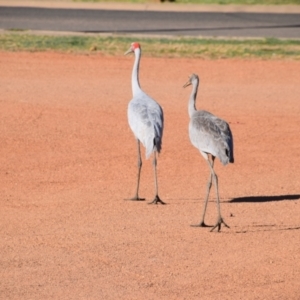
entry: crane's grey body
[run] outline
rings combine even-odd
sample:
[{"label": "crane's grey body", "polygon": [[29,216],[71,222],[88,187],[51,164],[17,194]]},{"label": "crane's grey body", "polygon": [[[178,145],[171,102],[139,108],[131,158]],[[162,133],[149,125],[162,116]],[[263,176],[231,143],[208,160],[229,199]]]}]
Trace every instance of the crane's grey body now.
[{"label": "crane's grey body", "polygon": [[217,226],[219,231],[222,223],[227,227],[229,227],[224,221],[221,215],[220,206],[218,186],[218,178],[213,168],[215,157],[219,158],[223,165],[234,162],[233,149],[233,137],[229,126],[227,122],[204,110],[197,110],[195,105],[199,83],[199,77],[193,73],[188,81],[184,86],[192,85],[193,87],[189,100],[188,109],[190,118],[189,129],[189,135],[191,142],[200,152],[207,162],[210,170],[210,176],[207,185],[207,189],[201,223],[195,226],[205,227],[204,219],[212,181],[213,178],[215,184],[218,213],[218,219],[216,225],[211,229],[214,230]]},{"label": "crane's grey body", "polygon": [[233,162],[233,140],[231,131],[228,124],[223,120],[204,110],[199,110],[201,111],[196,111],[192,114],[189,125],[189,134],[191,142],[200,152],[209,153],[215,157],[219,158],[223,165]]},{"label": "crane's grey body", "polygon": [[158,197],[158,187],[156,167],[157,165],[156,153],[161,151],[162,146],[163,126],[164,124],[163,111],[159,104],[142,90],[139,83],[139,66],[141,54],[141,49],[139,43],[132,43],[130,49],[125,54],[132,52],[135,52],[135,59],[132,74],[132,88],[133,98],[129,103],[127,112],[129,125],[137,141],[138,161],[138,169],[136,195],[130,200],[140,201],[145,199],[138,196],[139,190],[140,176],[142,164],[140,149],[140,141],[146,149],[146,158],[148,159],[153,152],[153,160],[155,184],[155,195],[154,199],[151,203],[158,204],[156,203],[166,204]]},{"label": "crane's grey body", "polygon": [[148,159],[154,151],[160,152],[162,145],[163,123],[163,112],[161,108],[156,101],[149,97],[145,93],[141,92],[136,95],[129,103],[128,108],[128,119],[129,125],[135,136],[138,140],[142,143],[146,150],[146,158]]}]

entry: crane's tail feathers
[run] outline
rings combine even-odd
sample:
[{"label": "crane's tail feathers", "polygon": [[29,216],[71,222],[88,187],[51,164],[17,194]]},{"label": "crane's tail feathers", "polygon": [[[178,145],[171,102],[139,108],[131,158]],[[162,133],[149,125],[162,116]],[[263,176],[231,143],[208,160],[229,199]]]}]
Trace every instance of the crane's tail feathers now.
[{"label": "crane's tail feathers", "polygon": [[154,137],[153,140],[149,140],[146,146],[146,159],[148,159],[154,151],[158,151],[156,152],[160,153],[162,146],[161,139],[158,137]]},{"label": "crane's tail feathers", "polygon": [[154,126],[155,134],[153,141],[154,149],[155,150],[159,153],[160,153],[162,146],[162,142],[163,128],[163,124],[161,123],[159,123]]},{"label": "crane's tail feathers", "polygon": [[226,150],[225,148],[225,152],[219,152],[219,155],[218,156],[223,165],[227,165],[229,163],[234,163],[234,158],[232,148],[230,149],[227,148]]},{"label": "crane's tail feathers", "polygon": [[154,141],[154,150],[155,150],[159,153],[160,153],[162,146],[161,139],[159,137],[155,137],[153,143]]}]

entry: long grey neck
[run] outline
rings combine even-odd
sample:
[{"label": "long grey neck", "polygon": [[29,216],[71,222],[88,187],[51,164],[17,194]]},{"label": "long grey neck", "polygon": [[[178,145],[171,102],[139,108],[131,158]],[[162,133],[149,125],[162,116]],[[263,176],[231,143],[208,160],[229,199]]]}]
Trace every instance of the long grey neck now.
[{"label": "long grey neck", "polygon": [[192,91],[189,99],[189,103],[188,108],[189,115],[191,118],[193,114],[196,110],[197,112],[196,105],[196,100],[197,94],[199,83],[198,79],[197,81],[193,81],[192,86]]},{"label": "long grey neck", "polygon": [[140,62],[141,52],[140,48],[136,48],[138,49],[135,49],[135,59],[132,72],[132,91],[133,95],[136,95],[141,90],[139,82],[139,66]]}]

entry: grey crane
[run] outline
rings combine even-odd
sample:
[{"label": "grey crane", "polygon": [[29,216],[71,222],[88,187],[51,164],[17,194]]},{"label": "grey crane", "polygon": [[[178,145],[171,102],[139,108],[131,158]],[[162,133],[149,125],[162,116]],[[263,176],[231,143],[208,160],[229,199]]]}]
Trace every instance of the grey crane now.
[{"label": "grey crane", "polygon": [[[217,156],[224,166],[234,162],[233,149],[233,137],[229,126],[227,122],[204,110],[196,110],[196,100],[199,83],[199,78],[196,74],[192,74],[187,82],[184,86],[185,87],[192,85],[192,91],[189,99],[188,110],[190,118],[189,129],[189,135],[192,145],[198,149],[207,162],[209,167],[210,171],[203,211],[201,220],[199,224],[192,226],[205,227],[213,227],[211,231],[218,227],[219,232],[221,228],[221,224],[229,228],[229,227],[224,221],[221,214],[218,185],[218,178],[214,170],[214,161]],[[217,223],[213,226],[206,225],[204,221],[209,195],[212,183],[212,179],[213,179],[216,191],[216,198],[218,214]]]},{"label": "grey crane", "polygon": [[128,119],[129,125],[136,139],[137,143],[138,160],[137,163],[138,168],[136,192],[134,197],[129,200],[140,201],[146,200],[144,198],[140,198],[138,194],[139,190],[140,178],[142,163],[140,147],[140,141],[146,149],[146,160],[153,154],[154,182],[155,180],[155,196],[153,201],[148,204],[159,204],[157,203],[166,204],[159,198],[158,191],[157,171],[156,169],[157,163],[156,152],[160,153],[162,146],[163,124],[164,126],[163,110],[159,104],[142,90],[139,83],[139,67],[141,55],[141,45],[135,41],[125,53],[125,55],[133,52],[135,55],[135,59],[132,72],[132,89],[133,97],[128,106]]}]

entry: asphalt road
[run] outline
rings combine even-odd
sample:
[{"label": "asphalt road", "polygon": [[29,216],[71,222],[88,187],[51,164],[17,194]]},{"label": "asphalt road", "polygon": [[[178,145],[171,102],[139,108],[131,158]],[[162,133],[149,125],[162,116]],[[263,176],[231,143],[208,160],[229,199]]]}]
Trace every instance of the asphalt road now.
[{"label": "asphalt road", "polygon": [[13,29],[55,31],[81,32],[86,33],[107,33],[130,34],[161,35],[192,36],[212,36],[235,37],[263,37],[286,38],[300,38],[300,13],[294,13],[285,14],[281,13],[208,12],[140,11],[118,10],[86,9],[49,8],[29,7],[18,7],[0,6],[0,28],[6,30]]}]

